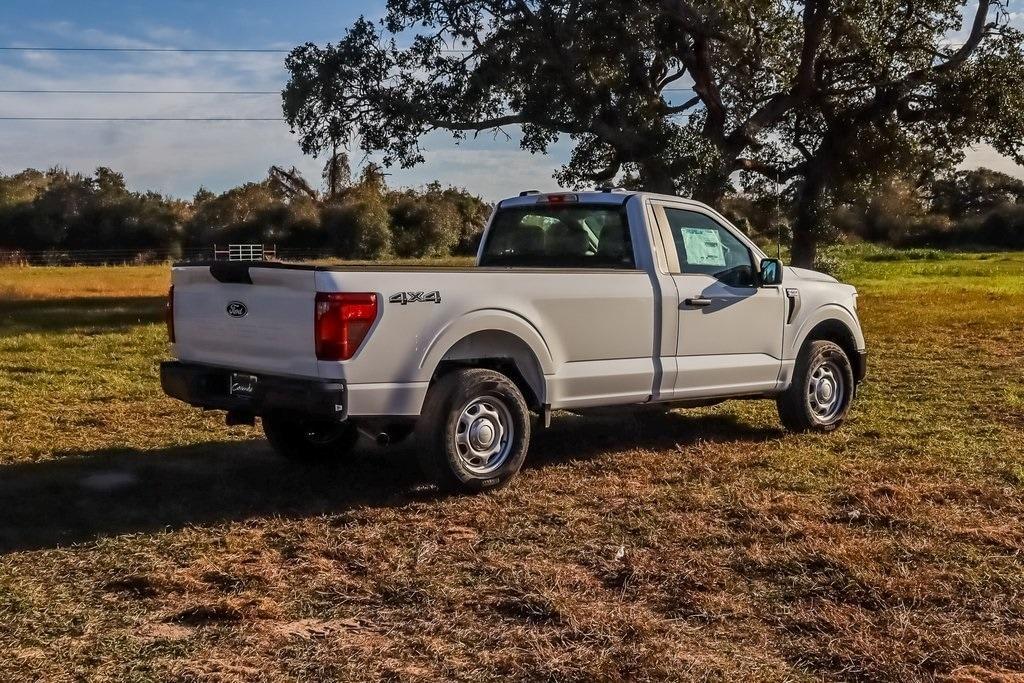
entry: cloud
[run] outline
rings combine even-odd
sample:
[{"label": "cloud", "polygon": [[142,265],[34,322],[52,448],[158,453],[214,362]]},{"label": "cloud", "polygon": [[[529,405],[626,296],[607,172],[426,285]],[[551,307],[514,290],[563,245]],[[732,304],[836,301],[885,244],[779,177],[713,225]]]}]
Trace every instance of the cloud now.
[{"label": "cloud", "polygon": [[[0,172],[11,173],[26,167],[45,168],[58,165],[88,173],[101,164],[123,170],[133,189],[151,189],[181,197],[190,196],[201,185],[218,192],[246,181],[262,179],[272,164],[295,166],[311,180],[318,180],[323,161],[304,157],[284,122],[195,123],[191,122],[5,122],[0,142]],[[287,78],[281,54],[141,53],[53,53],[29,52],[14,55],[0,64],[0,81],[9,89],[80,90],[278,90]],[[551,174],[562,162],[564,149],[558,148],[555,157],[537,157],[520,150],[516,142],[497,142],[484,136],[455,145],[450,136],[438,133],[425,139],[427,162],[414,169],[392,169],[390,182],[397,186],[413,186],[436,180],[461,186],[494,200],[524,188],[555,189]],[[0,94],[0,116],[142,117],[281,117],[281,102],[277,96]],[[157,25],[145,25],[138,35],[123,35],[63,22],[54,22],[34,27],[50,36],[53,44],[139,48],[164,47],[212,47],[193,31]]]},{"label": "cloud", "polygon": [[[243,181],[263,177],[271,163],[293,164],[315,173],[320,163],[303,158],[285,123],[95,122],[6,121],[0,141],[0,171],[13,172],[25,167],[45,168],[56,165],[89,172],[100,164],[124,170],[133,188],[156,190],[180,196],[190,196],[200,184],[220,191]],[[276,90],[285,78],[281,55],[254,54],[108,53],[58,53],[22,52],[0,64],[0,80],[7,89],[60,90]],[[280,99],[273,96],[0,94],[0,114],[10,117],[67,116],[82,117],[280,117]],[[57,44],[122,47],[195,46],[198,39],[191,32],[159,26],[145,27],[142,38],[79,27],[64,21],[38,26]]]},{"label": "cloud", "polygon": [[1000,154],[989,145],[983,144],[968,150],[964,162],[960,165],[960,169],[971,169],[983,167],[998,171],[1024,179],[1024,166],[1019,165],[1012,159]]}]

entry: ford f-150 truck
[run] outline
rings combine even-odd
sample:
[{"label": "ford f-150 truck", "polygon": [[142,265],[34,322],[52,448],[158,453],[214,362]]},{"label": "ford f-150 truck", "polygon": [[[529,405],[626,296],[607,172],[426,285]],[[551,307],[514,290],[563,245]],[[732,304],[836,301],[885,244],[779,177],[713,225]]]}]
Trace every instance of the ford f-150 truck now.
[{"label": "ford f-150 truck", "polygon": [[792,430],[833,430],[844,420],[866,369],[865,343],[858,318],[856,289],[819,272],[782,266],[709,206],[676,197],[617,190],[545,194],[530,191],[498,203],[483,235],[475,268],[446,268],[295,265],[269,262],[217,262],[175,265],[166,313],[175,359],[160,366],[164,392],[200,408],[227,411],[228,424],[254,424],[258,416],[271,446],[282,455],[299,460],[337,458],[353,448],[360,432],[387,442],[415,434],[422,467],[443,488],[472,492],[504,485],[518,472],[527,453],[532,425],[550,425],[551,411],[648,404],[678,407],[707,405],[729,399],[774,399],[783,425]]}]

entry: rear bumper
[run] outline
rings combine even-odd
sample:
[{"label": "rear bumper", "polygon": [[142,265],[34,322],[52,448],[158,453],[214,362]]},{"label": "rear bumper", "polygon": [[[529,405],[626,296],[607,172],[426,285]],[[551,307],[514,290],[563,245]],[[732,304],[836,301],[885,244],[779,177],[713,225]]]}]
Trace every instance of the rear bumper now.
[{"label": "rear bumper", "polygon": [[212,366],[167,360],[160,365],[161,383],[164,393],[198,408],[229,411],[252,415],[264,415],[270,413],[292,413],[343,421],[348,417],[348,407],[345,382],[336,380],[310,380],[251,373],[258,377],[255,390],[251,397],[232,396],[229,389],[232,370]]}]

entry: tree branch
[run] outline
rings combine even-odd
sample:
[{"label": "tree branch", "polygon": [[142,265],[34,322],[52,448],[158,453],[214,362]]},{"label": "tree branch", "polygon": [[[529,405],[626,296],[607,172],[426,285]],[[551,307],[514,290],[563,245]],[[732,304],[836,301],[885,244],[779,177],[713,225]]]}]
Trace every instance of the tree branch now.
[{"label": "tree branch", "polygon": [[801,174],[804,168],[804,164],[798,164],[789,168],[784,169],[774,165],[755,159],[741,157],[736,159],[733,166],[733,170],[738,171],[749,171],[758,173],[768,178],[777,182],[789,181]]},{"label": "tree branch", "polygon": [[684,103],[676,106],[666,107],[665,112],[669,115],[673,115],[682,113],[692,108],[701,102],[701,96],[696,95]]},{"label": "tree branch", "polygon": [[605,168],[587,174],[587,177],[595,182],[610,181],[617,175],[622,165],[622,161],[618,153],[613,151],[613,155],[611,160]]},{"label": "tree branch", "polygon": [[804,33],[800,60],[790,91],[774,95],[729,137],[728,145],[737,153],[749,144],[757,143],[757,136],[763,128],[771,124],[797,104],[808,99],[814,92],[816,59],[825,33],[824,29],[828,16],[829,0],[808,0],[804,12],[803,21]]},{"label": "tree branch", "polygon": [[476,121],[457,121],[433,120],[427,121],[432,129],[439,129],[465,131],[477,131],[477,132],[499,128],[503,126],[521,124],[530,122],[529,118],[522,114],[514,114]]}]

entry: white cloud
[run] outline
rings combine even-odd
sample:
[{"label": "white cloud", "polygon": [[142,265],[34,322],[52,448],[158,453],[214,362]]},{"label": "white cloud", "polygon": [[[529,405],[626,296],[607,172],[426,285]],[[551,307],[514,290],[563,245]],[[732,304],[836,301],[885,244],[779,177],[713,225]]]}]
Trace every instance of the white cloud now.
[{"label": "white cloud", "polygon": [[[284,122],[193,123],[189,122],[61,122],[1,121],[4,133],[0,137],[0,172],[11,173],[26,167],[45,168],[58,165],[88,173],[101,164],[123,171],[133,189],[151,189],[177,196],[190,196],[201,184],[217,192],[263,176],[272,164],[296,166],[312,181],[318,181],[322,161],[304,157]],[[0,63],[0,82],[8,89],[81,90],[278,90],[286,80],[282,54],[140,53],[56,53],[26,52]],[[555,189],[551,175],[565,157],[565,148],[556,147],[554,157],[537,157],[520,150],[515,141],[497,143],[484,137],[454,145],[450,136],[438,134],[425,139],[427,162],[414,169],[392,169],[391,184],[408,187],[436,180],[460,186],[494,200],[526,188]],[[273,96],[0,94],[0,116],[149,117],[281,117],[280,98]],[[144,26],[141,37],[122,35],[56,21],[37,28],[51,35],[54,44],[138,48],[165,47],[209,47],[192,31],[159,26]]]},{"label": "white cloud", "polygon": [[499,147],[483,148],[478,145],[442,146],[445,137],[437,136],[437,144],[433,144],[424,155],[427,161],[418,168],[393,172],[392,184],[412,186],[419,185],[435,180],[465,188],[490,200],[498,200],[527,189],[550,191],[560,188],[552,176],[561,163],[556,156],[544,156],[532,155],[520,149],[516,141],[500,143]]},{"label": "white cloud", "polygon": [[1018,165],[1014,160],[1000,154],[990,146],[983,144],[969,150],[964,161],[960,166],[961,169],[971,169],[983,167],[1009,174],[1024,179],[1024,166]]}]

